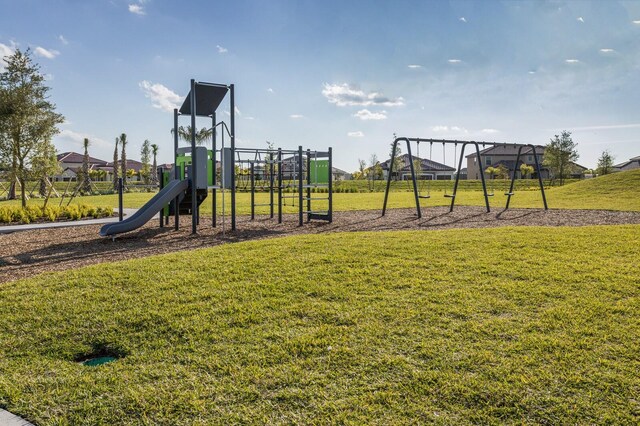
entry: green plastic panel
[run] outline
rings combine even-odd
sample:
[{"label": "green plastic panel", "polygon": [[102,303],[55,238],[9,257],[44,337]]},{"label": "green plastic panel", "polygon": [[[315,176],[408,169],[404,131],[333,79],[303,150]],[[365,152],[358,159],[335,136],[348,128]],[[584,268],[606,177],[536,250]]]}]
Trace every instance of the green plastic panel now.
[{"label": "green plastic panel", "polygon": [[329,181],[329,160],[310,160],[310,174],[312,184],[327,184]]}]

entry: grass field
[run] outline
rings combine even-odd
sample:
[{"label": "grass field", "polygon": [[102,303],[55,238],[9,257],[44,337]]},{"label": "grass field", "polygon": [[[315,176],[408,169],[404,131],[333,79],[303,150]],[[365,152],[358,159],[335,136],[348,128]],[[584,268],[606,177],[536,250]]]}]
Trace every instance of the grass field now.
[{"label": "grass field", "polygon": [[[640,170],[614,174],[569,184],[562,187],[549,188],[546,193],[550,208],[583,209],[601,209],[635,211],[640,211]],[[334,193],[334,211],[382,209],[384,193]],[[515,192],[510,206],[526,208],[542,208],[542,199],[539,191],[525,190]],[[412,191],[390,192],[389,201],[389,208],[413,207],[415,203]],[[117,206],[117,195],[93,196],[79,197],[73,201],[97,206]],[[484,205],[484,199],[481,192],[474,190],[459,191],[456,203],[460,205]],[[138,208],[151,198],[151,193],[127,193],[124,197],[125,208]],[[444,191],[440,190],[431,192],[432,198],[420,201],[423,207],[449,205],[450,199],[444,197]],[[237,214],[248,214],[250,210],[250,197],[248,193],[238,193],[237,198]],[[503,208],[506,201],[504,194],[496,188],[495,196],[489,198],[492,208]],[[261,193],[256,195],[256,203],[268,203],[268,194]],[[208,198],[202,206],[202,214],[211,214],[211,204]],[[17,205],[20,201],[3,201],[0,205]],[[313,210],[327,208],[320,202],[316,202]],[[269,211],[264,206],[255,210],[260,214]],[[292,207],[287,207],[284,212],[293,213],[298,211]],[[226,197],[227,213],[229,208],[229,193]],[[223,205],[219,196],[219,206]],[[39,199],[33,203],[42,203]],[[55,198],[52,203],[57,205]],[[321,197],[326,194],[316,194]]]},{"label": "grass field", "polygon": [[[0,294],[0,406],[42,425],[91,424],[163,424],[180,425],[245,423],[376,424],[637,424],[640,420],[640,226],[611,226],[576,228],[525,228],[315,235],[257,241],[89,267],[1,285]],[[124,357],[99,367],[87,367],[73,361],[97,348],[108,348]]]}]

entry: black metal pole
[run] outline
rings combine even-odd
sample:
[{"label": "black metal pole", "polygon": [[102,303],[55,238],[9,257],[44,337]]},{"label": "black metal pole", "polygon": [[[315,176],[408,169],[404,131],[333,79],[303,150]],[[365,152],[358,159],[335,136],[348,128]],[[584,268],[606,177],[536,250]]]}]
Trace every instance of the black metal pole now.
[{"label": "black metal pole", "polygon": [[123,221],[123,178],[121,177],[119,178],[118,179],[118,207],[119,221]]},{"label": "black metal pole", "polygon": [[395,162],[395,158],[397,146],[400,138],[396,138],[392,145],[392,152],[388,168],[388,173],[383,206],[382,215],[383,216],[385,215],[390,187],[393,168]]},{"label": "black metal pole", "polygon": [[[462,164],[462,160],[467,143],[468,142],[463,142],[462,144],[460,157],[458,167],[456,174],[456,179],[454,185],[453,192],[452,194],[447,197],[451,197],[450,212],[453,212],[454,207],[456,198],[457,196],[457,190],[459,182],[461,168]],[[443,142],[443,146],[444,148],[444,144]],[[445,193],[445,197],[447,196]]]},{"label": "black metal pole", "polygon": [[515,182],[516,175],[517,165],[518,164],[523,146],[521,146],[518,150],[518,151],[511,180],[509,192],[505,194],[508,198],[506,203],[505,210],[509,208],[511,196],[513,195],[513,190]]},{"label": "black metal pole", "polygon": [[[481,163],[480,150],[478,142],[472,142],[475,146],[476,150],[476,154],[479,161],[480,169],[480,173],[483,190],[485,201],[486,209],[488,214],[490,212],[490,208],[484,173],[483,167]],[[458,175],[460,172],[463,159],[464,149],[464,144],[463,146],[459,162]]]},{"label": "black metal pole", "polygon": [[[158,182],[159,187],[159,191],[162,191],[163,187],[164,187],[163,183],[163,170],[160,166],[156,171]],[[162,228],[164,227],[164,208],[162,208],[159,213],[159,227]]]},{"label": "black metal pole", "polygon": [[250,191],[251,213],[251,220],[255,220],[255,178],[254,173],[255,169],[254,166],[254,162],[250,162]]},{"label": "black metal pole", "polygon": [[212,227],[216,227],[217,207],[217,193],[215,188],[216,184],[217,180],[217,142],[216,138],[217,134],[216,123],[216,113],[214,112],[212,116],[212,184],[214,188],[212,188]]},{"label": "black metal pole", "polygon": [[548,208],[545,191],[541,174],[541,171],[538,159],[536,150],[534,145],[531,145],[533,152],[538,178],[540,188],[544,206],[545,210],[548,210]]},{"label": "black metal pole", "polygon": [[418,219],[422,217],[419,199],[415,170],[413,162],[413,157],[411,151],[410,141],[405,138],[407,147],[407,151],[409,158],[410,168],[413,184],[413,189],[416,206]]},{"label": "black metal pole", "polygon": [[282,183],[283,179],[282,162],[282,153],[281,148],[278,148],[277,160],[278,164],[278,223],[282,223]]},{"label": "black metal pole", "polygon": [[[311,162],[310,151],[311,150],[307,149],[307,159],[306,163],[307,169],[306,177],[307,185],[306,195],[307,201],[306,205],[307,215],[307,222],[309,222],[311,213],[310,214],[311,208]],[[317,172],[316,174],[316,183],[317,181]]]},{"label": "black metal pole", "polygon": [[273,152],[271,152],[270,155],[270,210],[270,218],[274,218],[274,159]]},{"label": "black metal pole", "polygon": [[303,159],[302,154],[303,156],[303,150],[302,146],[298,146],[298,185],[299,217],[299,226],[303,226]]},{"label": "black metal pole", "polygon": [[231,182],[231,230],[236,231],[236,196],[235,189],[236,191],[235,182],[235,107],[234,84],[230,84],[230,134],[231,162],[232,179]]},{"label": "black metal pole", "polygon": [[[178,180],[181,178],[177,163],[178,149],[178,110],[174,108],[174,172],[174,178]],[[179,228],[179,199],[180,198],[176,197],[173,202],[174,206],[174,229],[177,231]]]},{"label": "black metal pole", "polygon": [[196,83],[194,79],[191,79],[191,99],[190,97],[191,105],[191,176],[189,176],[191,181],[191,205],[192,227],[192,234],[197,234],[197,210],[198,206],[197,201],[197,187],[196,183],[197,173],[196,142],[196,96]]},{"label": "black metal pole", "polygon": [[329,147],[328,152],[329,156],[328,161],[328,210],[329,222],[332,222],[332,193],[333,195],[332,186],[333,177],[332,168],[332,149],[333,148]]}]

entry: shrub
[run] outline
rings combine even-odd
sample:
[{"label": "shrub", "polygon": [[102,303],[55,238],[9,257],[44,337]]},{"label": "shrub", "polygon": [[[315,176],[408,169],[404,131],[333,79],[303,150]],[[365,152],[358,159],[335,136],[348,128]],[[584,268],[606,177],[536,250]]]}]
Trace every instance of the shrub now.
[{"label": "shrub", "polygon": [[112,216],[113,212],[112,208],[102,207],[97,207],[85,204],[79,205],[74,205],[64,206],[66,207],[50,206],[43,208],[40,206],[30,205],[23,209],[19,206],[5,207],[0,207],[0,223],[11,223],[26,224],[41,220],[48,221],[54,221],[59,219],[76,220],[84,218],[99,218]]}]

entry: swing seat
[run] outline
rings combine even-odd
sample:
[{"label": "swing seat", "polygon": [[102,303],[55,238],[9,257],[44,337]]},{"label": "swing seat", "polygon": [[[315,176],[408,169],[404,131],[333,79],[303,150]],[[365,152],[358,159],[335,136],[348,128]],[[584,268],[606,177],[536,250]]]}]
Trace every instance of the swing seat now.
[{"label": "swing seat", "polygon": [[418,198],[423,199],[428,199],[432,197],[429,195],[419,195]]},{"label": "swing seat", "polygon": [[505,192],[504,195],[507,196],[512,196],[515,194],[512,192]]},{"label": "swing seat", "polygon": [[486,196],[491,197],[495,195],[494,193],[487,193]]},{"label": "swing seat", "polygon": [[444,197],[447,198],[455,198],[456,196],[456,194],[444,194]]}]

